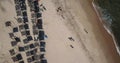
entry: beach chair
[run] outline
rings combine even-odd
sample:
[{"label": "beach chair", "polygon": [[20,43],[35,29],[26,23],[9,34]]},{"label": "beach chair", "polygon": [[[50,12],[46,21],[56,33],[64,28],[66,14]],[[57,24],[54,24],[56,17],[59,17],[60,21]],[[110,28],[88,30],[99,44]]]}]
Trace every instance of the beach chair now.
[{"label": "beach chair", "polygon": [[32,60],[35,61],[36,60],[34,56],[32,56]]},{"label": "beach chair", "polygon": [[17,45],[18,42],[16,41],[11,41],[11,45],[12,47]]},{"label": "beach chair", "polygon": [[40,49],[41,52],[46,52],[45,48],[43,47],[41,48]]},{"label": "beach chair", "polygon": [[27,16],[27,12],[25,11],[21,13],[23,13],[23,16]]},{"label": "beach chair", "polygon": [[16,56],[18,60],[22,60],[23,59],[21,54],[17,54]]},{"label": "beach chair", "polygon": [[31,55],[33,55],[37,53],[33,50],[30,51]]},{"label": "beach chair", "polygon": [[35,30],[34,28],[33,33],[34,35],[38,35],[38,30]]},{"label": "beach chair", "polygon": [[27,36],[30,35],[30,31],[26,31],[26,34]]},{"label": "beach chair", "polygon": [[28,45],[24,46],[25,51],[26,50],[29,50],[30,49],[29,45]]},{"label": "beach chair", "polygon": [[41,63],[41,61],[35,61],[35,63]]},{"label": "beach chair", "polygon": [[15,42],[20,42],[21,41],[20,38],[17,37],[13,38],[17,41]]},{"label": "beach chair", "polygon": [[33,40],[32,36],[27,36],[27,40],[29,41]]},{"label": "beach chair", "polygon": [[39,60],[39,55],[38,54],[34,54],[33,56],[35,60]]},{"label": "beach chair", "polygon": [[13,30],[13,32],[18,32],[18,27],[14,27]]},{"label": "beach chair", "polygon": [[22,14],[21,10],[17,10],[16,12],[17,16],[22,16]]},{"label": "beach chair", "polygon": [[26,10],[26,4],[25,3],[21,3],[21,10]]},{"label": "beach chair", "polygon": [[6,21],[8,22],[5,22],[6,27],[7,26],[11,26],[11,22],[10,21]]},{"label": "beach chair", "polygon": [[23,19],[23,21],[24,23],[28,22],[28,17],[24,16]]},{"label": "beach chair", "polygon": [[36,13],[37,17],[38,18],[42,17],[42,13],[38,12],[40,13]]},{"label": "beach chair", "polygon": [[19,25],[19,30],[24,30],[25,28],[24,29],[24,24],[20,24],[22,25]]},{"label": "beach chair", "polygon": [[9,33],[10,38],[14,38],[14,36],[15,38],[14,33]]},{"label": "beach chair", "polygon": [[24,47],[18,47],[19,51],[21,52],[25,51]]},{"label": "beach chair", "polygon": [[40,54],[40,59],[46,58],[43,56],[46,54]]},{"label": "beach chair", "polygon": [[29,57],[28,59],[27,57],[27,62],[30,63],[33,61],[31,57]]},{"label": "beach chair", "polygon": [[33,49],[31,48],[35,48],[34,44],[30,44],[30,48]]},{"label": "beach chair", "polygon": [[19,61],[19,63],[24,63],[23,59],[22,61]]},{"label": "beach chair", "polygon": [[42,59],[41,62],[42,63],[47,63],[47,60],[46,59]]},{"label": "beach chair", "polygon": [[39,31],[38,39],[40,40],[44,40],[44,31]]},{"label": "beach chair", "polygon": [[44,42],[40,42],[40,47],[45,47],[46,43]]},{"label": "beach chair", "polygon": [[25,44],[29,43],[28,39],[26,38],[24,39],[23,40],[24,45]]},{"label": "beach chair", "polygon": [[18,61],[17,57],[16,56],[12,56],[14,57],[11,57],[13,61],[14,62]]},{"label": "beach chair", "polygon": [[15,7],[16,11],[20,10],[20,5],[16,4],[18,5],[15,5]]},{"label": "beach chair", "polygon": [[[17,22],[20,23],[24,22],[23,21],[23,20],[20,16],[18,19],[17,17]],[[20,14],[19,13],[19,15],[20,15]]]},{"label": "beach chair", "polygon": [[35,18],[36,16],[35,12],[34,14],[33,12],[31,15],[32,18]]},{"label": "beach chair", "polygon": [[42,25],[42,19],[38,19],[37,21],[37,25]]},{"label": "beach chair", "polygon": [[24,27],[25,29],[29,29],[29,28],[28,24],[25,24]]},{"label": "beach chair", "polygon": [[22,35],[26,35],[26,31],[21,31],[21,35],[24,36]]},{"label": "beach chair", "polygon": [[34,45],[36,47],[40,46],[39,45],[39,43],[35,42]]},{"label": "beach chair", "polygon": [[26,54],[26,56],[31,56],[31,55],[30,51],[27,51]]},{"label": "beach chair", "polygon": [[38,29],[43,29],[43,28],[42,24],[37,24]]},{"label": "beach chair", "polygon": [[12,50],[9,50],[9,52],[11,56],[15,55],[15,53],[14,49],[10,49]]}]

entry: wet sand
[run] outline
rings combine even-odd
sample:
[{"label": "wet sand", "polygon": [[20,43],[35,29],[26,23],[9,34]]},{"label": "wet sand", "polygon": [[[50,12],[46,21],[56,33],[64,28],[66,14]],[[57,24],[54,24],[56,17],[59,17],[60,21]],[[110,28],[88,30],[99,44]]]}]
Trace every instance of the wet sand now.
[{"label": "wet sand", "polygon": [[[95,5],[94,0],[92,3],[93,7],[96,12],[97,16],[98,16],[101,23],[100,25],[103,25],[104,29],[103,28],[103,32],[106,32],[104,33],[106,37],[106,39],[107,39],[111,42],[113,42],[109,44],[113,47],[107,46],[110,48],[114,51],[116,52],[112,54],[116,55],[116,59],[118,59],[119,62],[119,57],[120,59],[119,54],[120,54],[119,47],[116,42],[116,40],[112,32],[108,29],[109,27],[107,29],[107,26],[105,22],[101,17],[101,12]],[[114,46],[113,44],[114,42]],[[108,33],[107,34],[107,32],[108,32]],[[110,41],[110,39],[111,39],[111,40]],[[116,61],[116,62],[117,62],[118,61]]]},{"label": "wet sand", "polygon": [[[105,40],[101,43],[103,48],[103,49],[105,53],[106,58],[107,58],[111,59],[107,61],[109,61],[109,63],[119,63],[120,61],[120,57],[115,46],[114,40],[114,36],[113,38],[112,35],[108,33],[108,32],[104,27],[103,21],[101,21],[100,15],[97,15],[97,13],[91,13],[95,16],[93,17],[97,19],[94,20],[94,22],[98,27],[99,28],[94,28],[96,31],[97,29],[101,31],[101,34],[99,34],[99,33],[95,31],[96,37],[100,38],[98,37],[101,36],[101,40]],[[92,11],[96,12],[95,11],[95,10],[92,4],[91,5],[92,1],[92,0],[89,2],[89,4],[92,9]],[[90,13],[87,11],[86,11],[86,12]],[[92,26],[95,27],[97,26]],[[86,10],[86,9],[85,8],[85,10]],[[99,17],[99,18],[98,19],[98,17]],[[90,17],[90,19],[91,19],[91,18]],[[98,40],[99,40],[99,39],[98,38]],[[110,60],[111,60],[111,61],[110,62]]]}]

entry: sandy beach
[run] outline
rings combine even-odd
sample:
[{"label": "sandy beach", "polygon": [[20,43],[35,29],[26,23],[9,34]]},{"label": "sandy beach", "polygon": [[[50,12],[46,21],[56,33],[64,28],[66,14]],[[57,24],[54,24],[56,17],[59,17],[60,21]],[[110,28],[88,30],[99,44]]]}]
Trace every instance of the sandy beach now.
[{"label": "sandy beach", "polygon": [[[47,9],[42,12],[43,26],[45,33],[48,37],[49,38],[45,38],[46,46],[46,51],[45,56],[48,62],[49,63],[120,63],[120,57],[116,50],[115,45],[113,39],[105,29],[103,25],[98,17],[100,17],[96,14],[95,10],[92,5],[92,0],[40,0],[39,3],[39,4],[43,4],[43,6]],[[13,63],[9,51],[12,47],[11,48],[10,42],[11,40],[8,34],[11,30],[12,28],[5,27],[5,22],[8,21],[12,21],[14,27],[19,25],[15,19],[17,17],[16,14],[15,5],[13,0],[0,0],[0,30],[0,41],[1,39],[0,46],[0,63]],[[32,24],[30,20],[31,15],[29,9],[28,4],[27,7],[27,11],[30,23],[29,21],[28,24],[30,25],[30,29],[32,28]],[[16,35],[23,38],[20,34],[21,33],[16,33]],[[72,37],[73,40],[70,40],[69,37]],[[24,51],[22,54],[24,55]],[[21,45],[21,44],[22,43],[18,44]],[[26,58],[25,56],[24,60]],[[24,62],[27,63],[27,61]]]}]

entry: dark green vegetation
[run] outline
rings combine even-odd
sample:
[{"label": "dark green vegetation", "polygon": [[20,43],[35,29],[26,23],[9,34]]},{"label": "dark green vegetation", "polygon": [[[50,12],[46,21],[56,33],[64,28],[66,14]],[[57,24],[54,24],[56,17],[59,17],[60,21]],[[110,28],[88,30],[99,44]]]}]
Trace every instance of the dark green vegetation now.
[{"label": "dark green vegetation", "polygon": [[111,17],[113,21],[112,22],[111,28],[114,35],[116,39],[118,45],[120,46],[120,0],[95,0],[96,5],[100,6],[101,8],[106,9],[109,14],[110,12]]}]

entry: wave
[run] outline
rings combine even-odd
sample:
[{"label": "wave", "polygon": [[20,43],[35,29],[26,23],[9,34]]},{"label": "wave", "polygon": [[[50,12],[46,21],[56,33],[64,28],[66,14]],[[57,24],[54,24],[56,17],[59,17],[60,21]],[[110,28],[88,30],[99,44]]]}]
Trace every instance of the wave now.
[{"label": "wave", "polygon": [[94,2],[94,0],[93,0],[92,5],[98,17],[106,30],[112,37],[117,51],[120,56],[120,50],[119,46],[116,41],[116,39],[113,33],[111,28],[112,22],[113,21],[110,14],[107,12],[107,9],[104,9],[99,6],[97,6]]},{"label": "wave", "polygon": [[[104,27],[110,35],[111,34],[112,34],[111,28],[110,28],[112,20],[110,17],[109,12],[108,14],[105,10],[94,4],[94,2],[92,2],[92,4],[97,14],[97,15],[99,18]],[[104,22],[103,23],[103,21],[104,21]]]}]

